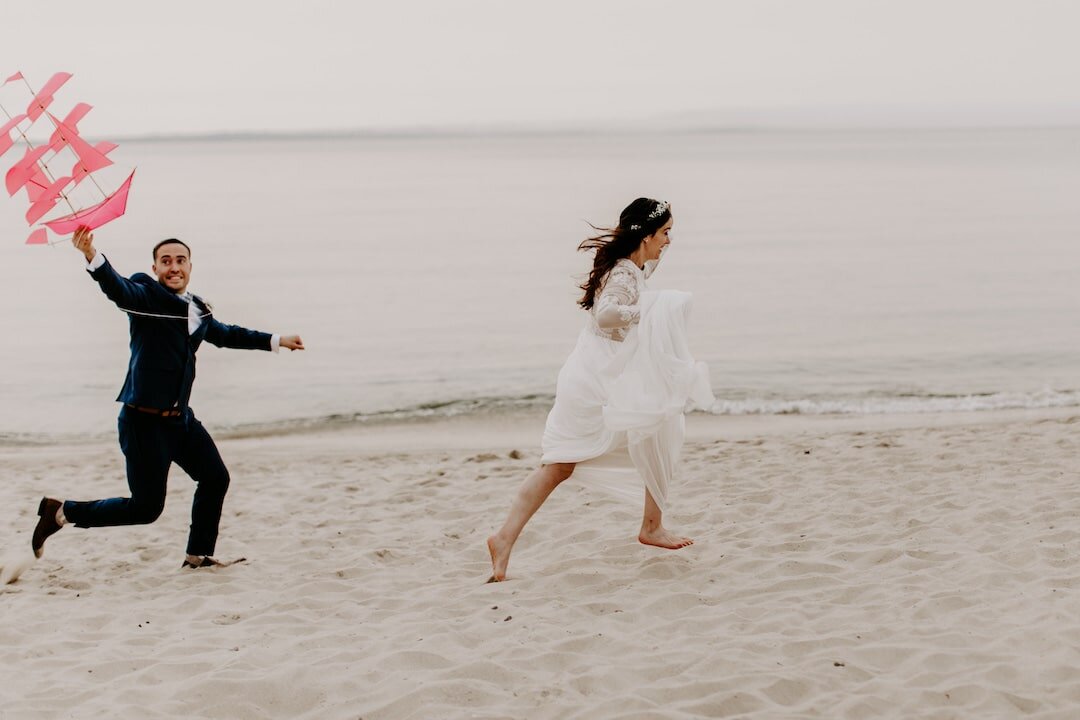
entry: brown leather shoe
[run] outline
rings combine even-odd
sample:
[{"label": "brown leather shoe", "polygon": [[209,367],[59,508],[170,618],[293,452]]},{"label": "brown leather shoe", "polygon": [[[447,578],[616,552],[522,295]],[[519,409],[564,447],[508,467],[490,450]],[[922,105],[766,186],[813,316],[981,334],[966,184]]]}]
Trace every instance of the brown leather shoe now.
[{"label": "brown leather shoe", "polygon": [[53,534],[60,530],[62,526],[56,521],[56,516],[62,505],[59,500],[43,497],[38,509],[39,520],[34,530],[32,540],[32,547],[35,557],[41,558],[43,554],[43,547],[46,539]]}]

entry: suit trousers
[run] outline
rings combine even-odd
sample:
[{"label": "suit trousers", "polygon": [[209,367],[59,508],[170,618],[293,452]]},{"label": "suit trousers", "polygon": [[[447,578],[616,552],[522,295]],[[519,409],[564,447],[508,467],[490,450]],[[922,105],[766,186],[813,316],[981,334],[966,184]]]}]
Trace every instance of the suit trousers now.
[{"label": "suit trousers", "polygon": [[79,527],[96,527],[149,524],[159,517],[164,507],[168,474],[172,463],[179,465],[197,484],[193,501],[187,554],[212,556],[215,548],[223,502],[230,482],[229,473],[212,438],[188,407],[178,417],[161,417],[123,406],[118,420],[119,442],[126,459],[127,478],[131,496],[91,501],[66,501],[63,510],[66,518]]}]

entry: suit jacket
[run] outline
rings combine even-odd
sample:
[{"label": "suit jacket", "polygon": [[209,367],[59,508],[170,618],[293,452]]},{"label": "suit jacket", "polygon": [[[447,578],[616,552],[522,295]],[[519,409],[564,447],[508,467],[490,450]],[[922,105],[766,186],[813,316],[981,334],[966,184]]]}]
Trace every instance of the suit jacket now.
[{"label": "suit jacket", "polygon": [[196,296],[193,301],[205,316],[196,333],[188,334],[188,303],[145,273],[138,273],[129,278],[118,275],[106,258],[103,265],[90,273],[108,298],[123,310],[160,315],[174,316],[169,318],[150,317],[129,313],[131,354],[126,379],[116,400],[134,405],[162,409],[187,408],[195,376],[196,352],[204,340],[222,348],[271,350],[271,334],[220,323],[210,313],[209,307]]}]

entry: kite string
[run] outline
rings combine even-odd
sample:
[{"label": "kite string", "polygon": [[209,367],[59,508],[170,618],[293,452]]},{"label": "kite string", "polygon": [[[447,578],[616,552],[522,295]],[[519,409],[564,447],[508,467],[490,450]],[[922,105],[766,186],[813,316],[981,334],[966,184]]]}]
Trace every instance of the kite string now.
[{"label": "kite string", "polygon": [[[117,306],[122,312],[132,315],[156,318],[170,319],[189,320],[189,315],[182,316],[150,313],[139,311],[137,311]],[[197,314],[195,318],[200,319],[211,316],[213,313],[210,311]]]}]

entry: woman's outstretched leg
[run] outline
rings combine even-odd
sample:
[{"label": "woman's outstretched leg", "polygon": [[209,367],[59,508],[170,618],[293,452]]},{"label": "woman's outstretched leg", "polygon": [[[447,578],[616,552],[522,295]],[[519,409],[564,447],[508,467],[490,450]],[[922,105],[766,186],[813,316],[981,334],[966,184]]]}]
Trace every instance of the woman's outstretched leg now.
[{"label": "woman's outstretched leg", "polygon": [[638,539],[641,543],[669,549],[678,549],[693,544],[693,539],[676,535],[664,528],[662,524],[662,513],[648,489],[646,489],[643,519]]},{"label": "woman's outstretched leg", "polygon": [[499,531],[488,538],[487,543],[491,556],[493,569],[490,582],[498,582],[505,579],[511,551],[523,528],[555,488],[571,475],[575,467],[575,463],[556,463],[542,466],[533,471],[521,485],[513,502],[506,521]]}]

